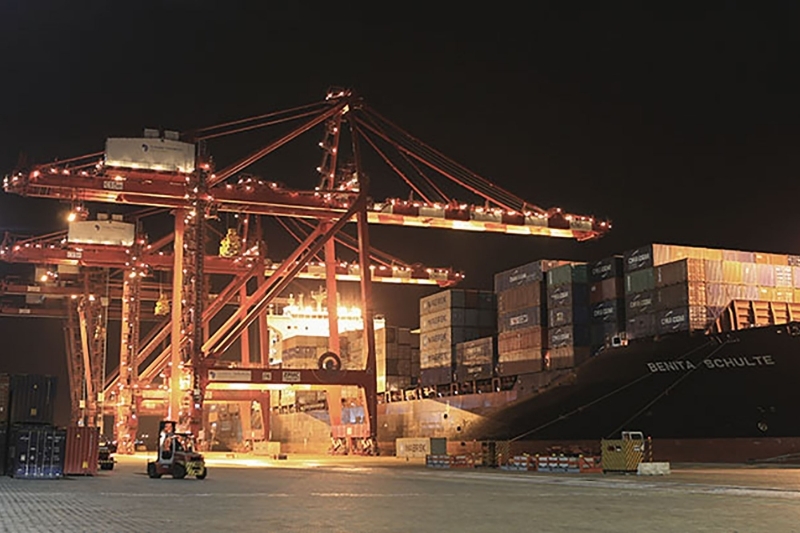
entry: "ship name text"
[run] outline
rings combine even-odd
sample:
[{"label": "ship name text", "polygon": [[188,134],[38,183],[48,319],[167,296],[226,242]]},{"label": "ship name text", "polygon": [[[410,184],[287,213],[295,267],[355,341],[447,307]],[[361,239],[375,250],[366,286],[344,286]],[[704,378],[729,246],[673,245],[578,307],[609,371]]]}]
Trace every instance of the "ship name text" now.
[{"label": "ship name text", "polygon": [[651,373],[662,372],[677,372],[694,370],[699,366],[704,366],[708,369],[714,369],[737,368],[767,366],[774,366],[776,363],[771,355],[755,355],[749,356],[705,359],[698,363],[694,363],[687,360],[663,361],[659,361],[647,363],[649,369]]}]

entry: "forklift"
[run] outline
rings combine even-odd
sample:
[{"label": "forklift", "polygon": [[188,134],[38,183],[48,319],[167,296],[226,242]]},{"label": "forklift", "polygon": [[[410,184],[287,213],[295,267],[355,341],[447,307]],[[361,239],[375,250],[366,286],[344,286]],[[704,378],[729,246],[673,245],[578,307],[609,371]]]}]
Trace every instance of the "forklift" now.
[{"label": "forklift", "polygon": [[159,443],[156,460],[147,462],[147,472],[149,477],[155,479],[159,478],[163,475],[170,475],[175,479],[182,479],[189,475],[201,480],[206,478],[207,472],[203,455],[195,451],[195,442],[191,433],[180,433],[176,431],[176,423],[172,421],[161,421],[159,425]]}]

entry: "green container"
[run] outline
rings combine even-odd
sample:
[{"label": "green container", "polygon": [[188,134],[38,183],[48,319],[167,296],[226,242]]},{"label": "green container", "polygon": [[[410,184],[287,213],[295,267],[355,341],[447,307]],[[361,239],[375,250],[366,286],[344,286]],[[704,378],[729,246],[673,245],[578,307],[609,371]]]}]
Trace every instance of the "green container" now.
[{"label": "green container", "polygon": [[447,438],[430,438],[430,455],[447,455]]},{"label": "green container", "polygon": [[644,269],[628,273],[625,276],[625,290],[626,294],[635,294],[655,289],[655,283],[654,268],[646,268]]},{"label": "green container", "polygon": [[572,265],[563,265],[547,271],[547,283],[549,287],[552,287],[577,283],[588,283],[589,278],[588,271],[588,265],[584,264],[576,264]]}]

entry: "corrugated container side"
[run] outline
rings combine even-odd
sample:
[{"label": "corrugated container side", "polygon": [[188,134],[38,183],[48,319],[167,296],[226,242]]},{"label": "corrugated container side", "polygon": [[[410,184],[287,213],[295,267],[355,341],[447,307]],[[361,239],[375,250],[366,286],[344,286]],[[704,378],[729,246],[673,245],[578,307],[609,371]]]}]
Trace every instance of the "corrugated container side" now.
[{"label": "corrugated container side", "polygon": [[506,332],[541,325],[541,308],[537,306],[500,315],[498,319],[498,332]]},{"label": "corrugated container side", "polygon": [[512,376],[522,374],[534,373],[542,371],[542,358],[541,353],[538,353],[538,357],[531,357],[532,354],[525,352],[522,354],[528,358],[523,359],[501,360],[498,364],[498,374],[501,376]]},{"label": "corrugated container side", "polygon": [[793,287],[792,267],[788,266],[774,266],[775,278],[775,286],[781,288],[788,288]]},{"label": "corrugated container side", "polygon": [[420,369],[420,385],[442,385],[452,383],[452,369],[449,367],[425,368]]},{"label": "corrugated container side", "polygon": [[[420,330],[423,333],[453,326],[466,326],[466,318],[467,310],[460,308],[449,308],[425,314],[420,316]],[[473,325],[477,326],[477,323]]]},{"label": "corrugated container side", "polygon": [[595,324],[614,322],[612,323],[624,322],[625,318],[625,301],[621,299],[600,302],[592,306],[591,311],[591,322]]},{"label": "corrugated container side", "polygon": [[589,358],[591,354],[591,349],[586,346],[564,346],[551,349],[545,357],[544,365],[547,370],[554,370],[572,368],[578,366]]},{"label": "corrugated container side", "polygon": [[482,365],[487,364],[492,365],[495,359],[496,349],[497,344],[493,337],[485,338],[458,344],[456,345],[457,365]]},{"label": "corrugated container side", "polygon": [[756,267],[757,271],[757,275],[758,285],[764,287],[776,287],[775,267],[771,265],[767,264],[757,264]]},{"label": "corrugated container side", "polygon": [[53,424],[56,389],[56,378],[51,376],[23,374],[12,376],[10,382],[10,404],[9,423],[14,424]]},{"label": "corrugated container side", "polygon": [[548,308],[565,307],[572,307],[587,306],[589,302],[589,285],[581,283],[577,283],[550,287],[548,287]]},{"label": "corrugated container side", "polygon": [[703,257],[705,260],[716,261],[723,261],[723,251],[719,249],[706,249]]},{"label": "corrugated container side", "polygon": [[627,334],[628,339],[635,339],[651,337],[656,334],[656,325],[654,313],[646,313],[627,319],[626,336]]},{"label": "corrugated container side", "polygon": [[69,475],[93,475],[97,474],[99,446],[99,431],[97,427],[75,426],[69,426],[66,432],[66,443],[64,467],[64,474]]},{"label": "corrugated container side", "polygon": [[759,296],[758,286],[750,286],[748,285],[743,287],[743,297],[738,299],[749,300],[758,300]]},{"label": "corrugated container side", "polygon": [[787,262],[789,266],[796,267],[800,267],[800,256],[794,255],[791,255],[787,256]]},{"label": "corrugated container side", "polygon": [[547,329],[537,326],[531,327],[510,332],[506,332],[498,334],[498,351],[500,354],[531,349],[541,349],[545,343]]},{"label": "corrugated container side", "polygon": [[8,445],[8,430],[4,425],[0,425],[0,477],[6,474],[7,455]]},{"label": "corrugated container side", "polygon": [[758,300],[765,301],[776,301],[775,288],[773,287],[758,287],[759,295]]},{"label": "corrugated container side", "polygon": [[733,261],[723,261],[723,279],[725,283],[735,284],[739,284],[743,283],[742,263]]},{"label": "corrugated container side", "polygon": [[497,294],[498,313],[506,313],[533,306],[541,305],[542,283],[531,283],[503,291]]},{"label": "corrugated container side", "polygon": [[724,282],[722,260],[707,260],[704,261],[704,267],[705,281],[712,283],[719,283]]},{"label": "corrugated container side", "polygon": [[769,254],[769,260],[771,265],[778,266],[789,266],[789,256],[785,254]]},{"label": "corrugated container side", "polygon": [[758,285],[758,266],[754,263],[741,263],[741,283],[748,285]]},{"label": "corrugated container side", "polygon": [[449,369],[454,365],[456,356],[455,347],[448,347],[438,351],[434,351],[426,352],[420,349],[420,369],[426,369],[447,367]]},{"label": "corrugated container side", "polygon": [[655,287],[655,277],[653,268],[647,268],[628,273],[625,276],[625,290],[626,294],[633,294],[653,290]]},{"label": "corrugated container side", "polygon": [[550,270],[546,273],[547,277],[547,283],[548,287],[554,287],[562,285],[575,284],[583,284],[588,283],[589,279],[588,272],[588,266],[585,264],[573,264],[571,265],[565,265],[554,268]]},{"label": "corrugated container side", "polygon": [[658,334],[667,334],[681,331],[698,330],[704,330],[708,324],[708,312],[706,307],[702,306],[688,306],[660,311],[656,313],[656,330]]},{"label": "corrugated container side", "polygon": [[796,288],[800,288],[800,267],[792,267],[793,273],[793,287]]},{"label": "corrugated container side", "polygon": [[612,278],[618,278],[622,277],[624,273],[623,262],[623,257],[619,256],[614,256],[597,261],[589,264],[589,278],[592,283],[595,283]]},{"label": "corrugated container side", "polygon": [[785,288],[775,288],[775,301],[781,302],[794,303],[794,294],[793,289]]},{"label": "corrugated container side", "polygon": [[0,373],[0,428],[3,428],[7,425],[9,413],[10,387],[10,377],[8,374]]},{"label": "corrugated container side", "polygon": [[624,278],[620,277],[615,277],[613,278],[609,278],[599,282],[593,283],[590,287],[590,292],[589,299],[590,303],[598,303],[602,301],[624,298]]},{"label": "corrugated container side", "polygon": [[684,283],[660,288],[656,292],[656,301],[655,308],[658,310],[677,308],[687,306],[700,306],[705,307],[707,303],[706,285],[701,282],[686,282]]},{"label": "corrugated container side", "polygon": [[769,258],[769,254],[764,253],[760,252],[754,252],[754,262],[758,264],[769,264],[770,262]]},{"label": "corrugated container side", "polygon": [[456,370],[456,379],[460,382],[466,382],[476,380],[491,379],[494,375],[494,364],[490,364],[475,365],[466,365],[458,366]]},{"label": "corrugated container side", "polygon": [[687,282],[700,282],[705,280],[705,265],[703,260],[690,258],[679,261],[665,264],[655,267],[654,271],[655,281],[656,288]]},{"label": "corrugated container side", "polygon": [[629,295],[625,297],[626,305],[626,318],[629,319],[639,315],[649,313],[654,309],[657,302],[655,292],[652,290]]},{"label": "corrugated container side", "polygon": [[572,324],[584,325],[589,323],[589,308],[584,305],[580,306],[551,308],[548,313],[548,327],[555,327]]},{"label": "corrugated container side", "polygon": [[66,432],[47,426],[17,426],[12,431],[9,449],[9,457],[10,473],[14,478],[37,479],[55,479],[63,476],[63,471],[65,454]]},{"label": "corrugated container side", "polygon": [[708,306],[726,306],[730,300],[727,295],[726,290],[726,285],[715,283],[708,283],[706,286],[706,301]]},{"label": "corrugated container side", "polygon": [[746,263],[755,263],[755,253],[751,252],[734,251],[728,250],[723,250],[723,260],[728,261]]},{"label": "corrugated container side", "polygon": [[445,290],[420,299],[420,316],[426,315],[447,309],[464,307],[464,293],[456,290]]},{"label": "corrugated container side", "polygon": [[494,283],[494,288],[496,293],[502,292],[511,288],[527,284],[544,281],[544,273],[553,268],[566,264],[570,264],[570,261],[556,260],[540,260],[495,274]]},{"label": "corrugated container side", "polygon": [[569,325],[567,326],[557,327],[548,329],[549,348],[556,348],[566,346],[588,346],[590,343],[590,332],[588,326],[580,325]]}]

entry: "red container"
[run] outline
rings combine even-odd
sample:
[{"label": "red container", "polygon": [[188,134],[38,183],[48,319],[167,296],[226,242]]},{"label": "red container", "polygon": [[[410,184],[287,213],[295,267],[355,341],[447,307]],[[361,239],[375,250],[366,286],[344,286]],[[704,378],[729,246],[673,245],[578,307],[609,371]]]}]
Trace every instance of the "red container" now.
[{"label": "red container", "polygon": [[98,466],[99,440],[99,431],[97,427],[90,427],[72,426],[67,428],[67,433],[66,454],[64,468],[64,475],[96,475]]}]

